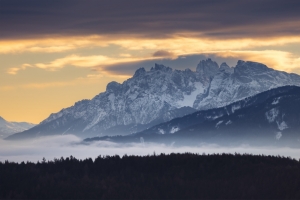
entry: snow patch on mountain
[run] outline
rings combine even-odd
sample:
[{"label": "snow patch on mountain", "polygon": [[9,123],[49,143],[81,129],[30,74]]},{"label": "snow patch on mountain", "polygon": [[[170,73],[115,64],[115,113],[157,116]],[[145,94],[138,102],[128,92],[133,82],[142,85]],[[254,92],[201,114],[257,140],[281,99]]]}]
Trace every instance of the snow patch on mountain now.
[{"label": "snow patch on mountain", "polygon": [[222,119],[221,121],[217,122],[218,123],[214,126],[217,128],[219,128],[219,125],[223,123]]},{"label": "snow patch on mountain", "polygon": [[95,125],[107,115],[107,113],[101,109],[99,109],[98,112],[97,116],[93,119],[93,121],[86,126],[83,130],[83,132],[89,129]]},{"label": "snow patch on mountain", "polygon": [[162,129],[158,129],[158,130],[160,134],[165,134],[165,131]]},{"label": "snow patch on mountain", "polygon": [[229,120],[224,124],[229,125],[233,123],[231,122],[233,121]]},{"label": "snow patch on mountain", "polygon": [[170,131],[171,135],[172,134],[179,131],[181,129],[178,127],[172,127]]},{"label": "snow patch on mountain", "polygon": [[274,122],[279,113],[279,110],[276,108],[272,108],[272,109],[265,113],[266,119],[267,119],[269,123]]},{"label": "snow patch on mountain", "polygon": [[276,98],[275,98],[271,104],[274,105],[278,104],[280,99],[280,97]]},{"label": "snow patch on mountain", "polygon": [[232,113],[233,113],[237,110],[241,108],[241,105],[240,104],[236,104],[232,106],[231,109]]},{"label": "snow patch on mountain", "polygon": [[277,132],[275,136],[275,137],[278,141],[282,136],[282,133],[281,132]]},{"label": "snow patch on mountain", "polygon": [[183,94],[183,100],[178,102],[178,104],[181,108],[182,107],[186,106],[193,107],[194,102],[198,94],[203,93],[205,88],[201,82],[196,82],[193,84],[190,82],[190,85],[193,85],[195,89],[188,95],[189,94]]},{"label": "snow patch on mountain", "polygon": [[283,131],[284,130],[288,128],[289,128],[286,123],[285,121],[280,122],[282,123],[276,122],[279,130]]}]

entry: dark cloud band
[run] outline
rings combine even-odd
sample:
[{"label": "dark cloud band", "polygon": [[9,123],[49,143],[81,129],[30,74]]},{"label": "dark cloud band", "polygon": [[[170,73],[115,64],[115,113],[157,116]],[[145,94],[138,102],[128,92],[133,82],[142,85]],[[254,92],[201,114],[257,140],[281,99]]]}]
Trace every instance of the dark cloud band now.
[{"label": "dark cloud band", "polygon": [[299,35],[300,29],[298,25],[300,21],[300,2],[293,0],[286,1],[278,0],[226,0],[205,1],[191,0],[153,0],[149,1],[131,0],[116,0],[112,1],[104,0],[100,1],[92,0],[87,1],[75,0],[54,0],[50,1],[30,0],[25,1],[21,0],[0,0],[0,24],[1,28],[0,39],[9,38],[42,37],[49,35],[76,35],[99,34],[133,34],[145,37],[166,37],[171,34],[182,32],[188,32],[211,37],[255,37],[289,35]]}]

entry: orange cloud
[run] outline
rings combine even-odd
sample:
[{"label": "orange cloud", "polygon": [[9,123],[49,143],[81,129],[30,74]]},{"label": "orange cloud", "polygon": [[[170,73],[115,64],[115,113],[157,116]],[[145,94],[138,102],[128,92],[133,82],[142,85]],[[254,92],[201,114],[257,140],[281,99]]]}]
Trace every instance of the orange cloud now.
[{"label": "orange cloud", "polygon": [[216,52],[212,53],[218,56],[218,57],[231,58],[254,61],[266,64],[268,66],[277,70],[285,71],[287,72],[300,73],[300,57],[297,56],[289,52],[281,51],[269,50],[266,50],[262,51],[236,51]]},{"label": "orange cloud", "polygon": [[188,54],[214,50],[243,50],[258,47],[265,47],[277,45],[282,45],[294,43],[300,43],[300,37],[298,36],[262,38],[236,38],[232,39],[212,38],[198,36],[192,33],[180,33],[172,35],[167,38],[162,38],[158,39],[137,37],[130,35],[123,35],[103,36],[99,35],[64,37],[57,36],[56,38],[50,38],[9,40],[9,41],[4,40],[0,41],[0,54],[27,52],[40,52],[44,53],[63,52],[80,48],[101,47],[105,47],[111,45],[116,45],[125,49],[134,51],[137,50],[149,50],[158,51],[162,49],[169,51],[177,55],[180,54]]},{"label": "orange cloud", "polygon": [[23,70],[24,70],[29,67],[32,67],[32,65],[28,64],[24,64],[19,67],[16,67],[10,68],[6,71],[8,72],[6,73],[14,75],[17,74],[18,71]]},{"label": "orange cloud", "polygon": [[5,40],[0,41],[0,53],[5,54],[11,53],[34,52],[41,52],[45,53],[62,52],[85,47],[96,46],[104,47],[108,45],[107,40],[103,36],[99,36],[91,35],[92,36],[80,37],[71,36],[69,37],[60,37],[58,36],[54,38],[27,39]]},{"label": "orange cloud", "polygon": [[[118,38],[115,36],[102,36],[96,35],[85,37],[75,37],[65,38],[61,37],[56,39],[51,38],[47,39],[27,40],[0,42],[0,52],[5,53],[23,51],[38,51],[42,52],[63,51],[86,47],[115,45],[121,47],[115,52],[118,56],[113,57],[106,55],[93,55],[83,56],[74,54],[55,59],[49,62],[30,64],[24,64],[19,67],[8,68],[7,73],[14,75],[21,70],[25,70],[29,67],[34,67],[52,71],[58,70],[67,66],[71,66],[85,68],[96,68],[99,72],[99,69],[105,73],[105,67],[118,64],[135,62],[156,59],[160,58],[175,59],[180,56],[195,54],[215,53],[221,56],[229,56],[234,54],[235,58],[242,59],[251,60],[268,63],[276,69],[291,71],[299,71],[299,62],[297,56],[290,52],[269,50],[259,51],[251,51],[248,49],[262,48],[266,48],[274,46],[280,46],[295,43],[300,43],[300,37],[253,38],[231,39],[221,39],[201,38],[189,33],[172,35],[168,38],[157,39],[143,38],[129,36],[122,38]],[[128,51],[131,53],[122,53]]]},{"label": "orange cloud", "polygon": [[29,67],[34,67],[43,69],[51,71],[55,71],[59,69],[63,68],[67,66],[71,66],[85,68],[92,68],[97,67],[98,69],[105,66],[114,65],[114,64],[132,62],[146,60],[152,58],[147,58],[127,57],[115,58],[101,55],[83,56],[73,54],[65,57],[56,59],[48,63],[44,63],[28,64],[23,64],[22,66],[18,67],[9,68],[6,73],[14,75],[19,71],[24,70]]}]

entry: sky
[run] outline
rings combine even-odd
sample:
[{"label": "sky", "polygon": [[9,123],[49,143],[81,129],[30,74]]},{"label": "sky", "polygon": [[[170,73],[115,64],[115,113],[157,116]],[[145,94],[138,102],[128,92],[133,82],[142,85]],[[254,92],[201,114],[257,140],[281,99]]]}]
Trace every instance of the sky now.
[{"label": "sky", "polygon": [[153,0],[149,1],[131,0],[91,0],[87,1],[77,0],[54,0],[50,1],[32,0],[0,0],[0,116],[9,121],[23,121],[38,123],[50,115],[83,99],[90,99],[101,92],[105,91],[107,83],[113,81],[122,82],[131,77],[136,69],[143,67],[150,69],[155,63],[167,65],[175,69],[195,69],[200,60],[210,57],[219,63],[226,62],[231,66],[235,66],[237,60],[246,60],[260,62],[274,69],[300,74],[300,2],[295,0],[284,1],[280,0],[200,0]]}]

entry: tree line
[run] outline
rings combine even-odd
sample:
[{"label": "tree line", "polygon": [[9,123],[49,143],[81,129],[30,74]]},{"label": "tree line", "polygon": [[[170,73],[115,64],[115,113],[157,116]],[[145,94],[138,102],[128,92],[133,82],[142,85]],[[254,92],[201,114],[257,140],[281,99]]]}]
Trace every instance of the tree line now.
[{"label": "tree line", "polygon": [[72,156],[48,161],[44,159],[38,163],[26,162],[17,163],[6,161],[0,163],[0,199],[126,199],[255,199],[300,199],[300,161],[288,157],[242,154],[215,154],[211,155],[186,153],[182,154],[167,154],[141,156],[99,156],[94,160],[90,158],[79,160]]}]

